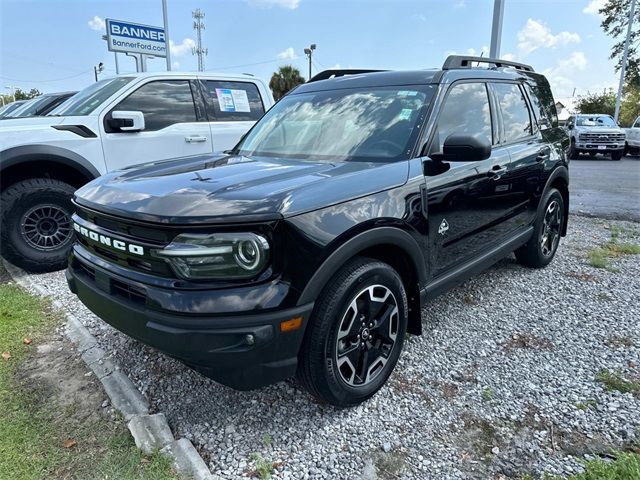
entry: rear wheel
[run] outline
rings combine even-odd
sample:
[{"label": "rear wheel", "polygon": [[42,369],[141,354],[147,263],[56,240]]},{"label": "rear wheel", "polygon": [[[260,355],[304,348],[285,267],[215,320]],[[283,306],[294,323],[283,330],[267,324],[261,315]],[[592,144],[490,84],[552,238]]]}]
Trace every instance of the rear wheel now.
[{"label": "rear wheel", "polygon": [[623,155],[623,151],[613,151],[612,153],[611,151],[611,156],[612,160],[617,160],[615,161],[621,160],[621,159]]},{"label": "rear wheel", "polygon": [[529,242],[515,251],[518,262],[525,266],[536,268],[544,267],[549,264],[556,254],[564,224],[566,222],[563,197],[557,189],[551,188],[542,199],[541,204],[542,209],[538,211],[538,215],[534,227],[534,232]]},{"label": "rear wheel", "polygon": [[575,147],[575,140],[572,139],[571,142],[568,152],[568,154],[567,154],[569,159],[577,159],[579,155]]},{"label": "rear wheel", "polygon": [[380,389],[394,369],[402,349],[407,323],[408,306],[404,286],[397,272],[387,264],[369,258],[355,258],[336,274],[318,299],[309,323],[301,351],[297,377],[302,385],[313,395],[323,401],[339,407],[351,406],[365,401]]},{"label": "rear wheel", "polygon": [[66,266],[67,258],[73,239],[73,229],[71,221],[72,208],[71,197],[76,188],[61,181],[43,178],[25,180],[10,186],[1,194],[1,232],[0,237],[2,254],[6,259],[20,267],[33,272],[44,272],[62,269]]}]

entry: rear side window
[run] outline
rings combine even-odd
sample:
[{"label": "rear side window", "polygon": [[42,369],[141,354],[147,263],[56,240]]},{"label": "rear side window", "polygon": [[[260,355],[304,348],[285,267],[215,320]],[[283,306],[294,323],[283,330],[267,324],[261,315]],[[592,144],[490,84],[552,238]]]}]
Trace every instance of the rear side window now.
[{"label": "rear side window", "polygon": [[462,83],[452,87],[447,96],[439,117],[435,134],[430,152],[441,152],[445,139],[452,134],[466,134],[484,137],[491,141],[492,135],[491,113],[487,89],[485,83]]},{"label": "rear side window", "polygon": [[141,111],[145,118],[145,131],[159,130],[174,124],[193,122],[197,121],[194,103],[189,80],[163,80],[148,83],[139,88],[118,104],[111,110]]},{"label": "rear side window", "polygon": [[259,92],[257,87],[254,83],[246,82],[218,81],[206,80],[203,83],[207,94],[207,110],[210,119],[214,121],[257,121],[264,113],[264,106]]},{"label": "rear side window", "polygon": [[493,84],[496,95],[502,114],[504,134],[504,142],[509,143],[533,135],[531,116],[523,93],[517,84],[505,83],[497,83]]}]

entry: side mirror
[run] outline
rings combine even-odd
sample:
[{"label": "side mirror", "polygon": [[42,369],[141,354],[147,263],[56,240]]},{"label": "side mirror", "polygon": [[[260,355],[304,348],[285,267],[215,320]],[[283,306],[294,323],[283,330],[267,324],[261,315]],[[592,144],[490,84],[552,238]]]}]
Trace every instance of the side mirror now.
[{"label": "side mirror", "polygon": [[443,147],[442,159],[446,161],[463,161],[467,162],[484,160],[490,157],[492,148],[491,143],[485,136],[476,136],[465,134],[451,134],[445,140]]},{"label": "side mirror", "polygon": [[144,130],[145,128],[145,123],[144,114],[139,111],[113,111],[111,114],[111,118],[109,121],[109,125],[113,128],[122,131],[130,131],[134,132]]}]

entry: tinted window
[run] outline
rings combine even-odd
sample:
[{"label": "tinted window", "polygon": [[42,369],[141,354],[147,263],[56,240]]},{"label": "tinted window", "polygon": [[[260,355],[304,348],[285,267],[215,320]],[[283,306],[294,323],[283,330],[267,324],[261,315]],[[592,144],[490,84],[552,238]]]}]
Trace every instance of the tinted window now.
[{"label": "tinted window", "polygon": [[496,83],[494,86],[498,102],[500,106],[502,114],[504,129],[504,141],[508,143],[533,134],[532,127],[529,111],[523,94],[518,85],[514,84],[500,83]]},{"label": "tinted window", "polygon": [[218,81],[207,80],[203,82],[208,93],[207,106],[210,119],[214,121],[257,121],[264,113],[264,107],[257,87],[254,83],[242,82]]},{"label": "tinted window", "polygon": [[50,115],[65,116],[81,116],[88,115],[92,112],[106,100],[132,80],[134,77],[118,77],[114,78],[102,80],[91,85],[78,93],[60,105],[50,113]]},{"label": "tinted window", "polygon": [[636,128],[640,127],[640,118],[639,116],[635,123],[633,127]]},{"label": "tinted window", "polygon": [[484,83],[462,83],[454,86],[449,92],[440,114],[431,152],[442,152],[442,147],[446,138],[453,133],[480,136],[492,140],[492,132],[491,117],[488,94]]},{"label": "tinted window", "polygon": [[145,115],[145,131],[158,130],[177,123],[197,122],[192,92],[188,80],[164,80],[147,83],[134,92],[111,110],[140,111]]}]

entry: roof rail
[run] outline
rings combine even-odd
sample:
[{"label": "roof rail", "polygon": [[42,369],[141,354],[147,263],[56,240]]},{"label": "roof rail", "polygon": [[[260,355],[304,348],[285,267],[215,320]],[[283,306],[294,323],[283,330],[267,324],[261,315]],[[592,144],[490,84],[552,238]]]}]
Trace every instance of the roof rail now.
[{"label": "roof rail", "polygon": [[454,55],[449,55],[445,61],[442,68],[444,70],[448,70],[460,68],[471,68],[473,63],[473,62],[489,64],[492,64],[499,68],[502,67],[511,67],[520,70],[534,72],[534,68],[529,65],[505,60],[491,58],[470,56]]},{"label": "roof rail", "polygon": [[366,73],[381,72],[386,70],[362,69],[329,69],[321,72],[312,77],[307,83],[339,77],[347,75],[361,74]]}]

